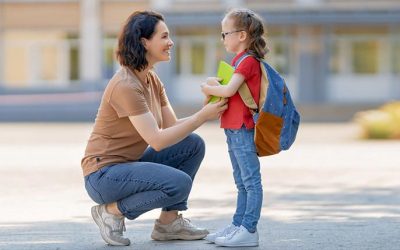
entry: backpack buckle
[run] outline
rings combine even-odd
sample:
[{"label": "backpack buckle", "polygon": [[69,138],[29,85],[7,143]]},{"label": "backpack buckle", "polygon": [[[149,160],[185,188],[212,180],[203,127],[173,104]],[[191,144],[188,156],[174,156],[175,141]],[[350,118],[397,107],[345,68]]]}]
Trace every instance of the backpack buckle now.
[{"label": "backpack buckle", "polygon": [[259,113],[259,109],[249,109],[251,114],[254,116],[255,115]]}]

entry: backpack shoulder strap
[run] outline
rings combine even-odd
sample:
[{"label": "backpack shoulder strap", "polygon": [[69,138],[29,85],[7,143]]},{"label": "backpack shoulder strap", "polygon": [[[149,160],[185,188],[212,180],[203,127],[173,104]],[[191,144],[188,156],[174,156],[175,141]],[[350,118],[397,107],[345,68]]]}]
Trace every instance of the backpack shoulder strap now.
[{"label": "backpack shoulder strap", "polygon": [[244,53],[235,63],[234,67],[235,69],[238,68],[238,67],[242,61],[248,57],[252,56],[251,55],[247,53]]},{"label": "backpack shoulder strap", "polygon": [[[264,104],[266,96],[269,83],[267,73],[264,66],[262,61],[260,61],[260,68],[262,73],[261,77],[260,92],[259,101],[259,105],[257,105],[254,99],[251,94],[250,90],[246,83],[244,83],[239,87],[238,92],[246,106],[250,109],[251,114],[258,113],[260,109],[261,110]],[[241,58],[237,59],[241,61],[240,62],[236,64],[239,65],[242,60],[240,60]],[[243,58],[243,59],[249,56],[251,56],[246,53],[247,56]]]},{"label": "backpack shoulder strap", "polygon": [[[258,112],[258,108],[256,103],[254,99],[251,94],[250,90],[248,87],[246,82],[245,82],[239,87],[238,91],[241,98],[247,107],[250,109],[251,113]],[[252,56],[251,55],[247,53],[245,53],[236,61],[235,65],[235,69],[248,57]]]}]

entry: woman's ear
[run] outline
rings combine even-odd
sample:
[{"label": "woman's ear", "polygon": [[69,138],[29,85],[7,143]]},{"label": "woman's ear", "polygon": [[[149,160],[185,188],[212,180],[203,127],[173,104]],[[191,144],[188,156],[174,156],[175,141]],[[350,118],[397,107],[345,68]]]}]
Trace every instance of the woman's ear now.
[{"label": "woman's ear", "polygon": [[147,50],[147,39],[145,38],[141,38],[141,42],[144,48]]}]

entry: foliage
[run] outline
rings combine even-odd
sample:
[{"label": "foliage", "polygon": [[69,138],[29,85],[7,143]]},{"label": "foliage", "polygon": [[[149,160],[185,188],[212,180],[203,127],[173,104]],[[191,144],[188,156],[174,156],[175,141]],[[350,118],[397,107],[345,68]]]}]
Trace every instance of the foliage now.
[{"label": "foliage", "polygon": [[400,102],[392,102],[382,106],[377,109],[373,110],[369,110],[356,113],[354,117],[354,121],[362,127],[363,133],[363,138],[370,139],[400,139]]}]

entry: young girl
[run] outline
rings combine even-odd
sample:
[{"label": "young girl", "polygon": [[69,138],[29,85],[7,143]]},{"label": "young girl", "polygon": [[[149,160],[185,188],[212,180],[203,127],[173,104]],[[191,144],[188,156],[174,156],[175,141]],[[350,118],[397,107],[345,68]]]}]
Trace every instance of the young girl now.
[{"label": "young girl", "polygon": [[225,85],[219,85],[216,78],[208,78],[206,83],[201,86],[204,94],[208,96],[213,95],[228,98],[228,109],[221,115],[221,126],[224,130],[227,137],[228,149],[233,169],[233,174],[236,186],[238,190],[237,205],[232,224],[207,236],[206,240],[221,246],[237,247],[242,246],[257,246],[259,241],[257,226],[262,205],[263,193],[261,181],[260,166],[254,142],[254,123],[251,112],[242,100],[238,92],[239,87],[243,84],[247,84],[254,99],[258,103],[262,75],[259,62],[267,52],[266,43],[263,37],[264,30],[261,18],[252,11],[245,9],[234,9],[227,13],[222,22],[222,40],[227,51],[236,54],[232,62],[233,66],[246,53],[251,55],[242,60],[236,69],[229,83]]}]

